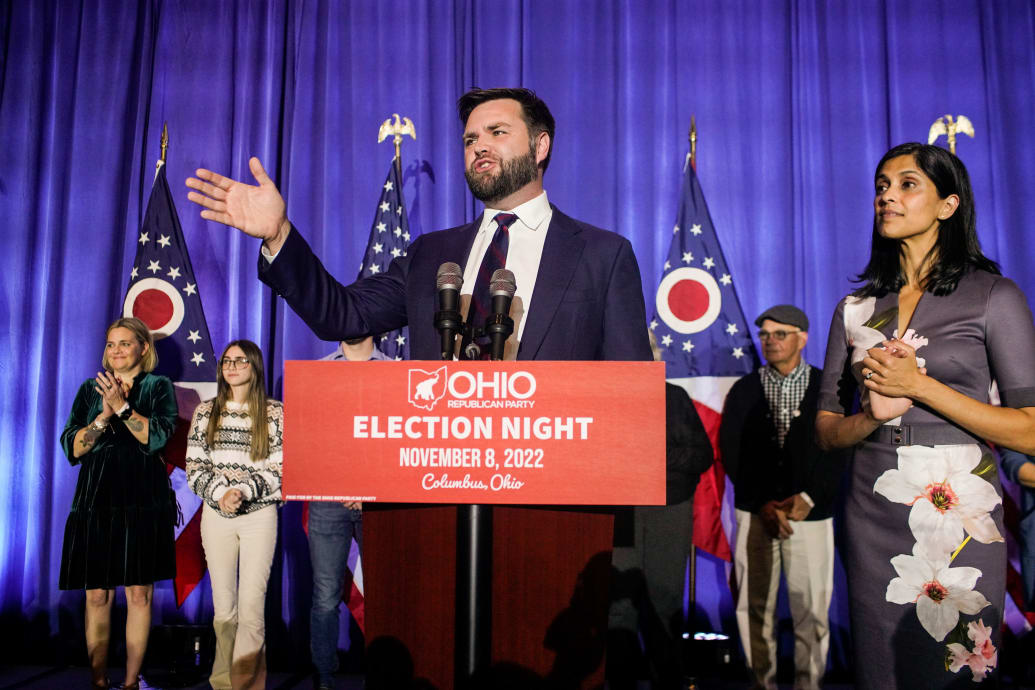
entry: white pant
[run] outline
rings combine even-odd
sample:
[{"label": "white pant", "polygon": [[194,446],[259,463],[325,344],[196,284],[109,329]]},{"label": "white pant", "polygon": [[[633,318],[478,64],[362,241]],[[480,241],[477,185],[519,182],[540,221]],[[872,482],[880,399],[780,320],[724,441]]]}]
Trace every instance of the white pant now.
[{"label": "white pant", "polygon": [[834,547],[832,519],[813,521],[791,521],[793,535],[783,540],[771,538],[758,515],[737,509],[737,532],[734,558],[737,593],[736,619],[748,665],[754,676],[754,686],[775,690],[777,640],[774,633],[775,612],[781,569],[786,580],[795,639],[795,690],[811,690],[818,688],[825,672],[829,640],[828,612],[833,588]]},{"label": "white pant", "polygon": [[205,504],[203,509],[201,533],[212,589],[216,650],[210,681],[215,690],[238,690],[244,688],[266,688],[264,608],[268,581],[276,545],[277,531],[277,511],[275,506],[269,506],[248,514],[232,518],[223,517],[218,511]]}]

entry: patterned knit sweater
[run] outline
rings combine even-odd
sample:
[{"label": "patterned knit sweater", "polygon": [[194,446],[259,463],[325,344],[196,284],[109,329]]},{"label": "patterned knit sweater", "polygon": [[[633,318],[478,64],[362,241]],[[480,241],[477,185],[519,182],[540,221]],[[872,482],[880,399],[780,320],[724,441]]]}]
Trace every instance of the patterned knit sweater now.
[{"label": "patterned knit sweater", "polygon": [[202,403],[195,410],[188,439],[186,458],[186,469],[190,488],[210,506],[219,511],[219,500],[229,489],[239,489],[245,497],[237,514],[220,513],[225,517],[231,518],[252,512],[267,506],[281,503],[282,448],[283,436],[283,407],[281,402],[269,399],[266,414],[269,432],[270,452],[268,457],[257,462],[251,460],[251,423],[247,403],[227,402],[212,447],[206,442],[206,432],[213,407],[213,399]]}]

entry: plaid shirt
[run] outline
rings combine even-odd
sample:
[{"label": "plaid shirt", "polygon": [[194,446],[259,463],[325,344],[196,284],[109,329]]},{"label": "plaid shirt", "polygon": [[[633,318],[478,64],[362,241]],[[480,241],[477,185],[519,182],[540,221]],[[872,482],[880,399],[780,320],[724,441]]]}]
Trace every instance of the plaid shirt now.
[{"label": "plaid shirt", "polygon": [[779,444],[782,448],[792,420],[801,414],[799,407],[808,387],[811,368],[803,358],[797,367],[786,376],[781,375],[773,366],[762,366],[759,372],[766,399],[770,407],[777,433]]}]

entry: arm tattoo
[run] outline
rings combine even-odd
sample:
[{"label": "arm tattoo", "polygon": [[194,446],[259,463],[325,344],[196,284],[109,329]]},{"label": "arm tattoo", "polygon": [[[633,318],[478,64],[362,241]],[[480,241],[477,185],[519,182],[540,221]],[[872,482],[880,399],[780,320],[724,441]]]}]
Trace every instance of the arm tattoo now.
[{"label": "arm tattoo", "polygon": [[82,437],[80,443],[81,447],[85,450],[93,446],[97,440],[104,432],[91,427],[88,427]]},{"label": "arm tattoo", "polygon": [[128,418],[130,419],[125,420],[125,424],[131,431],[139,433],[144,430],[144,425],[142,421],[133,417]]}]

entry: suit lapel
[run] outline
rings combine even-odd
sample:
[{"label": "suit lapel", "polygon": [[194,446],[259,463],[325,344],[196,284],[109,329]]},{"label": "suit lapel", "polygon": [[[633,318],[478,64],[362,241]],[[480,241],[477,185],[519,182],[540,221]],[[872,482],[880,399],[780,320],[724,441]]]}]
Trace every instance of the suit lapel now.
[{"label": "suit lapel", "polygon": [[[580,230],[575,222],[552,205],[553,212],[538,271],[530,309],[527,315],[518,357],[524,360],[537,358],[548,328],[574,275],[586,243],[579,236]],[[579,334],[570,334],[572,338]]]}]

